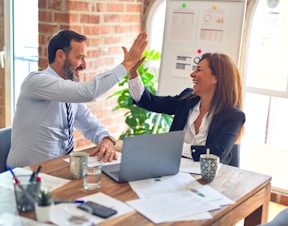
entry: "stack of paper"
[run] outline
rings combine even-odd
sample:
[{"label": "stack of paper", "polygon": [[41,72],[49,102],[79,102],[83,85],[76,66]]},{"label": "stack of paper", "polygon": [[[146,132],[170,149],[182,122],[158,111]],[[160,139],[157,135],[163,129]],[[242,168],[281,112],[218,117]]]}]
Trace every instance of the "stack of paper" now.
[{"label": "stack of paper", "polygon": [[209,211],[221,208],[221,206],[226,205],[233,204],[234,202],[219,192],[207,185],[201,185],[188,173],[181,172],[176,175],[152,179],[129,182],[130,185],[140,199],[130,201],[126,202],[140,213],[152,221],[157,224],[159,223],[177,221],[188,221],[193,220],[208,219],[212,217]]}]

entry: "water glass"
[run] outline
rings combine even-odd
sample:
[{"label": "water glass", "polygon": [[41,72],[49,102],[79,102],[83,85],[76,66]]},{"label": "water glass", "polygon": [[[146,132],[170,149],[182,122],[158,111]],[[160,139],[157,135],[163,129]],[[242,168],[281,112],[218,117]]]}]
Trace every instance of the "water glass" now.
[{"label": "water glass", "polygon": [[95,225],[91,220],[92,215],[92,211],[91,207],[87,206],[85,206],[85,210],[80,210],[82,209],[77,208],[75,204],[66,204],[65,208],[64,209],[66,216],[66,224],[64,225],[71,226],[88,226]]},{"label": "water glass", "polygon": [[83,180],[83,185],[85,190],[92,190],[99,189],[101,186],[101,182],[102,166],[102,162],[97,162],[97,164],[93,164],[93,168],[92,166],[87,166],[86,169],[86,175]]}]

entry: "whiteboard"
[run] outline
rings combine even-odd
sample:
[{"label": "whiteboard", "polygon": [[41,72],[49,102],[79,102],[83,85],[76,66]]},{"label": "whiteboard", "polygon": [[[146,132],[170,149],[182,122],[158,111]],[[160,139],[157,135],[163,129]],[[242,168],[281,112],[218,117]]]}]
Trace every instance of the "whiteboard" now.
[{"label": "whiteboard", "polygon": [[164,31],[161,58],[158,88],[157,95],[174,95],[178,94],[186,88],[192,88],[192,79],[189,77],[196,65],[194,59],[207,52],[220,52],[228,54],[238,65],[243,31],[244,19],[246,7],[246,0],[234,0],[210,1],[202,0],[198,1],[190,0],[186,1],[174,0],[167,0]]}]

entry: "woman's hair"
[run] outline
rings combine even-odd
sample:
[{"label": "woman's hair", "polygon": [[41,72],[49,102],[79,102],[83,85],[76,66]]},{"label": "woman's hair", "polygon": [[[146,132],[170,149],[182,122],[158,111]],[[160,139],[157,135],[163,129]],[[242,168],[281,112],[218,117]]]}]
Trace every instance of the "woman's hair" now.
[{"label": "woman's hair", "polygon": [[71,41],[73,40],[77,42],[82,42],[87,40],[87,37],[71,30],[61,30],[54,35],[53,36],[49,42],[48,47],[48,60],[49,64],[53,63],[55,60],[56,55],[56,51],[59,49],[61,49],[66,53],[64,54],[68,54],[71,49]]},{"label": "woman's hair", "polygon": [[[235,107],[243,111],[242,98],[242,80],[237,66],[233,60],[227,55],[222,53],[206,53],[201,56],[201,58],[198,63],[205,59],[208,61],[208,65],[213,75],[216,77],[217,81],[214,95],[212,99],[210,111],[214,113],[212,114],[217,114],[223,110]],[[242,126],[236,139],[235,143],[239,143],[242,136],[244,132],[244,126]],[[192,94],[192,97],[190,94],[190,98],[197,95]]]},{"label": "woman's hair", "polygon": [[217,81],[214,94],[211,105],[211,109],[214,113],[218,113],[223,110],[229,108],[236,107],[242,110],[243,109],[242,102],[242,80],[237,66],[233,60],[227,55],[222,53],[206,53],[202,55],[202,56],[199,62],[204,59],[208,60],[208,65],[213,75],[216,77]]},{"label": "woman's hair", "polygon": [[[201,57],[198,63],[205,59],[208,63],[208,65],[213,75],[216,77],[217,81],[213,98],[211,103],[211,107],[210,112],[213,112],[213,114],[217,114],[223,110],[235,107],[241,109],[243,108],[242,103],[242,83],[240,73],[235,63],[228,55],[221,53],[204,53]],[[190,98],[192,97],[190,94]]]}]

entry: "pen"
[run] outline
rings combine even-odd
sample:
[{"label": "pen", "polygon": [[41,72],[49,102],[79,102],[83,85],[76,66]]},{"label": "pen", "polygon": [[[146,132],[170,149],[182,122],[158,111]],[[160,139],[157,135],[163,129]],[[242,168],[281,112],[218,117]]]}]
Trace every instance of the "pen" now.
[{"label": "pen", "polygon": [[86,201],[83,200],[54,200],[54,204],[67,203],[80,203],[82,204]]},{"label": "pen", "polygon": [[33,182],[35,179],[35,177],[37,177],[42,167],[40,166],[42,165],[39,165],[36,171],[33,171],[31,176],[29,180],[29,182]]},{"label": "pen", "polygon": [[39,165],[36,171],[36,182],[41,182],[41,177],[38,175],[42,167],[43,166]]},{"label": "pen", "polygon": [[18,178],[16,176],[11,166],[7,166],[7,168],[11,173],[13,177],[14,181],[16,184],[20,184],[20,182]]}]

